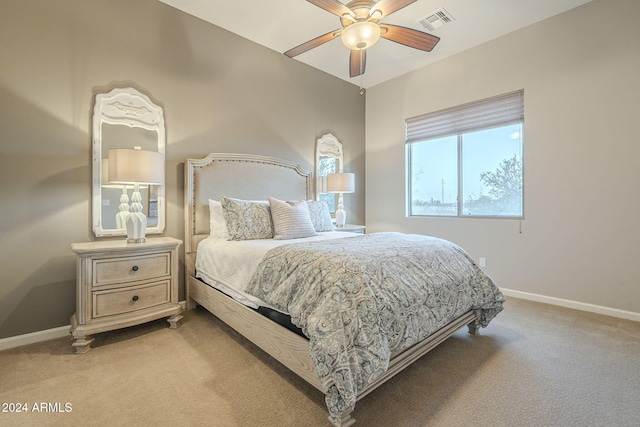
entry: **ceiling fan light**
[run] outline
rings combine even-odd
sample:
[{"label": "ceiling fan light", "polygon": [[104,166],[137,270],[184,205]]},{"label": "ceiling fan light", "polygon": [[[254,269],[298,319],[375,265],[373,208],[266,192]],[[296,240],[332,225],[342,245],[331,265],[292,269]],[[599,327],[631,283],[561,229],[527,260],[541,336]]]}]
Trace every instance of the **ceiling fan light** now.
[{"label": "ceiling fan light", "polygon": [[348,49],[355,50],[364,50],[374,45],[380,39],[380,28],[376,23],[364,21],[362,22],[357,22],[350,25],[343,29],[341,37],[343,43]]}]

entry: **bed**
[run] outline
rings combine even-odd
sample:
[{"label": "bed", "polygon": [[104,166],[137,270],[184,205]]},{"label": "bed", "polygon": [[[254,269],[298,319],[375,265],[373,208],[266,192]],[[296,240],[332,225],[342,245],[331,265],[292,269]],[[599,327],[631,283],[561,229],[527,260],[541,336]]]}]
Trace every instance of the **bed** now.
[{"label": "bed", "polygon": [[[201,159],[188,159],[185,165],[185,263],[187,308],[202,306],[324,394],[331,424],[343,427],[356,423],[351,414],[356,402],[465,326],[474,335],[501,310],[504,297],[490,279],[484,275],[463,250],[448,242],[424,236],[377,233],[371,235],[349,236],[323,233],[327,238],[294,239],[268,248],[246,269],[252,281],[245,287],[257,300],[245,301],[223,287],[233,279],[208,278],[196,269],[213,237],[213,200],[265,201],[270,196],[273,202],[311,200],[311,175],[295,163],[275,158],[242,154],[212,153]],[[431,256],[426,251],[437,252],[430,264],[436,265],[451,257],[451,264],[465,264],[462,268],[471,279],[457,279],[456,289],[467,286],[466,281],[473,281],[475,287],[468,295],[442,306],[447,315],[438,316],[439,308],[414,310],[404,318],[407,324],[397,324],[397,319],[383,324],[377,319],[368,326],[363,326],[377,311],[390,312],[386,304],[390,296],[412,292],[399,288],[387,289],[384,294],[364,283],[360,276],[403,276],[398,282],[412,281],[403,272],[417,261],[407,258],[396,271],[374,270],[387,259],[394,259],[393,253],[413,254],[417,257]],[[343,264],[351,266],[350,279],[327,274],[311,278],[318,269],[314,259],[322,259],[322,264],[335,271]],[[436,313],[437,320],[427,322],[430,329],[415,320],[418,312]],[[358,308],[346,309],[357,304],[350,300],[353,289],[345,285],[349,280],[357,282],[358,298]],[[264,315],[261,305],[277,314],[285,314],[285,321],[279,323]],[[361,252],[381,247],[377,260],[373,256],[369,267]],[[433,275],[433,269],[417,268],[408,276]],[[324,282],[332,297],[325,297],[322,291],[308,291],[318,284],[324,289]],[[378,338],[377,330],[395,330],[393,337]],[[453,266],[435,275],[458,277]],[[327,331],[327,324],[335,322],[340,319],[338,330]],[[434,293],[446,300],[444,285]],[[299,278],[309,277],[310,283],[302,285]],[[454,251],[453,255],[442,255],[450,246]],[[291,267],[293,260],[303,259],[299,266]],[[319,308],[315,300],[330,303]],[[330,320],[323,320],[321,313],[328,312]],[[341,345],[352,339],[359,343]],[[226,245],[230,243],[216,241],[212,244]],[[424,290],[433,298],[434,290]],[[364,351],[358,345],[365,340]],[[263,247],[266,241],[254,246]],[[350,264],[340,260],[349,258]],[[391,347],[390,341],[399,343]],[[199,244],[202,250],[198,259]],[[331,288],[332,279],[337,285]]]}]

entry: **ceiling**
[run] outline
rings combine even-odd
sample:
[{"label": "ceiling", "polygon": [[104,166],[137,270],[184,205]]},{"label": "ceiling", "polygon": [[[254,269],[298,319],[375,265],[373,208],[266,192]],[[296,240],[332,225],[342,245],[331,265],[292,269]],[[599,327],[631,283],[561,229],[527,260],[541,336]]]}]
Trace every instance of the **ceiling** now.
[{"label": "ceiling", "polygon": [[[408,6],[384,18],[381,22],[426,31],[418,21],[443,7],[453,18],[451,22],[434,31],[427,31],[442,39],[430,53],[406,47],[388,40],[382,39],[368,51],[365,75],[350,79],[348,70],[349,51],[338,38],[291,59],[299,61],[361,87],[370,87],[501,36],[586,3],[590,0],[418,0]],[[281,53],[309,40],[341,27],[338,17],[304,0],[158,0],[164,3]],[[346,4],[351,0],[340,0]]]}]

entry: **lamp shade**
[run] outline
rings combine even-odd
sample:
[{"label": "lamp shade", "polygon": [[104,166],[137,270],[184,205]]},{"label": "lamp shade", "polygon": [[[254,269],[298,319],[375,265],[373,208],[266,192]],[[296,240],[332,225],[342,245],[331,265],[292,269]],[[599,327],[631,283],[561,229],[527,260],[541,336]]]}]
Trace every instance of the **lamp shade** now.
[{"label": "lamp shade", "polygon": [[[132,183],[127,184],[123,184],[113,183],[109,180],[109,175],[108,158],[101,159],[101,187],[115,189],[115,188],[120,189],[124,188],[129,189],[135,188]],[[140,188],[148,188],[148,185],[141,185]]]},{"label": "lamp shade", "polygon": [[327,175],[327,191],[330,193],[353,193],[355,190],[355,175],[352,173],[334,173]]},{"label": "lamp shade", "polygon": [[108,185],[109,183],[110,185],[109,179],[108,162],[108,158],[103,158],[105,159],[101,159],[101,184],[103,187]]},{"label": "lamp shade", "polygon": [[108,152],[108,178],[110,184],[118,183],[123,184],[129,183],[152,184],[163,185],[165,173],[165,161],[163,153],[134,149],[110,149]]},{"label": "lamp shade", "polygon": [[341,40],[346,47],[352,50],[364,50],[374,45],[379,40],[380,34],[380,27],[375,23],[367,21],[362,21],[353,23],[348,26],[342,31]]}]

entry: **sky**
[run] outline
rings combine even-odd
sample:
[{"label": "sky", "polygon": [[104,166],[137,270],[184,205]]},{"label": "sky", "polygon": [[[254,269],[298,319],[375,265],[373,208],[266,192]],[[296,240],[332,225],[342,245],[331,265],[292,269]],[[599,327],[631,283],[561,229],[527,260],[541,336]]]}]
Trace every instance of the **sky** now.
[{"label": "sky", "polygon": [[[473,132],[463,136],[463,175],[464,185],[463,194],[466,199],[471,195],[475,198],[489,193],[489,189],[480,182],[480,174],[484,172],[494,172],[502,161],[515,155],[517,159],[522,160],[522,146],[521,142],[522,124],[516,124],[503,127]],[[441,201],[444,189],[444,203],[452,203],[456,201],[457,195],[457,135],[438,139],[412,144],[412,193],[414,199],[427,200],[433,199]]]}]

